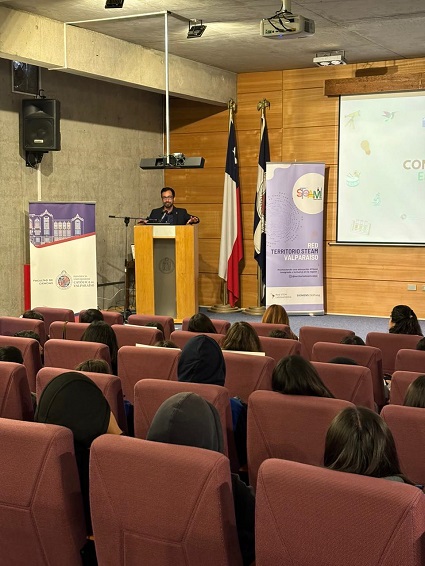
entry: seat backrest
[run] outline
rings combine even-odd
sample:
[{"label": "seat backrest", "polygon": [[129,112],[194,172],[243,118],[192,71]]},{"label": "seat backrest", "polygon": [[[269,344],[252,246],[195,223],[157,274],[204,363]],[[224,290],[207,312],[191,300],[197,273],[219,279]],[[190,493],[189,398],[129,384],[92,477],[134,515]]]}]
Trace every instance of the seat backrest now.
[{"label": "seat backrest", "polygon": [[342,339],[348,336],[354,336],[355,334],[353,331],[344,329],[308,326],[304,326],[300,328],[299,337],[302,347],[301,355],[309,360],[313,359],[312,354],[313,347],[316,342],[323,342],[340,343]]},{"label": "seat backrest", "polygon": [[153,379],[145,379],[136,383],[134,394],[134,426],[135,436],[139,438],[145,439],[154,416],[163,402],[170,397],[178,393],[185,392],[192,392],[197,394],[215,406],[219,414],[223,430],[223,437],[225,448],[225,454],[228,455],[227,440],[228,435],[233,432],[229,394],[227,388],[216,385],[192,383]]},{"label": "seat backrest", "polygon": [[381,410],[382,417],[388,425],[393,435],[402,472],[412,481],[416,484],[425,485],[425,461],[422,449],[425,444],[425,411],[423,408],[411,407],[406,407],[399,405],[388,405]]},{"label": "seat backrest", "polygon": [[[222,334],[226,334],[227,330],[230,328],[231,324],[228,320],[222,319],[211,319],[212,322],[215,328],[217,333]],[[190,322],[190,317],[185,317],[182,321],[182,326],[181,330],[186,331],[188,330],[189,320]]]},{"label": "seat backrest", "polygon": [[262,336],[269,337],[270,332],[274,330],[280,330],[290,334],[291,331],[289,325],[283,324],[266,323],[258,322],[250,322],[250,324],[254,329],[257,332],[258,336]]},{"label": "seat backrest", "polygon": [[419,566],[425,563],[425,547],[423,542],[425,531],[425,497],[417,488],[391,481],[335,471],[293,462],[272,459],[265,462],[260,468],[257,486],[256,507],[256,566],[294,565],[313,566],[323,565],[330,566]]},{"label": "seat backrest", "polygon": [[287,395],[271,391],[255,391],[250,396],[248,406],[248,468],[250,483],[255,489],[259,467],[264,460],[271,458],[281,458],[319,466],[323,466],[323,459],[326,433],[333,418],[343,409],[355,405],[344,400],[315,397]]},{"label": "seat backrest", "polygon": [[390,398],[390,404],[403,405],[405,397],[407,390],[411,383],[421,375],[424,373],[416,372],[404,371],[400,370],[393,373],[391,381]]},{"label": "seat backrest", "polygon": [[259,336],[260,343],[263,351],[265,352],[266,356],[272,357],[276,363],[281,359],[287,356],[301,353],[301,345],[299,341],[290,339],[286,339],[274,338],[263,336]]},{"label": "seat backrest", "polygon": [[202,334],[208,336],[216,341],[220,346],[225,336],[224,334],[204,333],[200,333],[181,330],[176,330],[171,333],[170,340],[176,344],[181,350],[189,340],[195,336]]},{"label": "seat backrest", "polygon": [[99,564],[112,564],[116,566],[127,564],[142,564],[146,566],[214,566],[242,566],[236,530],[229,462],[224,455],[208,450],[111,435],[105,435],[94,440],[91,448],[90,469],[91,509],[96,548]]},{"label": "seat backrest", "polygon": [[408,349],[402,349],[397,352],[395,366],[395,371],[400,371],[398,370],[425,373],[425,351]]},{"label": "seat backrest", "polygon": [[272,375],[275,365],[275,360],[267,356],[253,356],[237,353],[230,351],[223,351],[226,367],[226,372],[225,385],[229,392],[230,397],[238,397],[247,404],[251,393],[258,389],[271,390],[271,385]]},{"label": "seat backrest", "polygon": [[164,330],[164,338],[169,340],[171,333],[175,330],[174,319],[169,316],[157,315],[139,314],[135,314],[128,317],[128,323],[134,325],[138,325],[143,326],[151,322],[159,323],[163,326]]},{"label": "seat backrest", "polygon": [[[102,313],[104,322],[111,326],[114,324],[123,324],[124,322],[123,316],[121,312],[105,310],[101,310],[100,312]],[[82,314],[86,312],[86,310],[82,310],[79,314],[79,318],[80,318]]]},{"label": "seat backrest", "polygon": [[19,364],[8,362],[0,362],[0,417],[4,418],[33,421],[33,406],[25,366]]},{"label": "seat backrest", "polygon": [[137,382],[143,379],[154,379],[173,380],[177,381],[177,372],[178,362],[181,352],[179,349],[170,348],[150,347],[146,348],[131,346],[124,346],[118,350],[118,375],[121,380],[125,399],[134,404],[134,388]]},{"label": "seat backrest", "polygon": [[382,362],[384,374],[392,375],[395,370],[395,361],[397,353],[400,349],[416,349],[416,346],[422,336],[402,334],[396,334],[380,332],[369,332],[366,337],[366,345],[372,346],[380,349],[382,354]]},{"label": "seat backrest", "polygon": [[112,327],[116,336],[119,349],[123,346],[134,346],[137,344],[153,345],[157,342],[163,339],[163,333],[156,328],[134,325],[114,325]]},{"label": "seat backrest", "polygon": [[74,453],[72,431],[63,427],[5,419],[0,419],[0,433],[1,439],[0,466],[2,477],[0,491],[0,543],[2,564],[30,564],[34,566],[43,566],[49,564],[58,564],[59,555],[61,566],[74,566],[81,564],[80,551],[85,542],[86,533],[79,479]]},{"label": "seat backrest", "polygon": [[18,332],[27,330],[32,331],[38,334],[40,338],[40,342],[43,346],[46,340],[46,335],[44,323],[42,320],[16,317],[12,317],[0,316],[0,335],[14,336],[14,334]]},{"label": "seat backrest", "polygon": [[43,315],[45,327],[46,335],[51,335],[49,330],[51,322],[58,321],[64,321],[75,322],[75,316],[74,312],[70,309],[65,308],[45,307],[35,307],[32,309]]},{"label": "seat backrest", "polygon": [[53,321],[50,326],[50,339],[63,339],[79,341],[90,324],[88,323],[73,322],[61,321]]},{"label": "seat backrest", "polygon": [[108,362],[109,366],[111,367],[110,351],[107,345],[95,342],[55,339],[50,339],[45,343],[44,358],[45,366],[68,369],[73,369],[81,363],[90,359],[102,359]]},{"label": "seat backrest", "polygon": [[325,342],[318,342],[313,346],[312,355],[312,361],[329,362],[330,358],[341,357],[352,358],[358,365],[370,368],[372,377],[374,396],[374,400],[380,409],[386,402],[384,390],[384,386],[382,366],[382,355],[380,350],[371,346],[361,345],[334,344]]},{"label": "seat backrest", "polygon": [[[116,376],[109,374],[83,371],[82,373],[91,379],[99,388],[107,400],[112,412],[116,419],[118,424],[123,431],[127,432],[127,425],[124,407],[122,387],[120,379]],[[43,367],[38,373],[36,379],[36,397],[38,401],[42,392],[49,382],[56,377],[64,372],[64,368],[50,367]]]},{"label": "seat backrest", "polygon": [[23,359],[23,365],[25,365],[30,391],[35,392],[35,379],[37,373],[42,366],[41,359],[40,349],[38,341],[33,339],[8,336],[0,336],[0,347],[5,346],[15,346],[21,351]]},{"label": "seat backrest", "polygon": [[375,406],[373,392],[373,386],[372,377],[370,369],[362,366],[347,365],[321,362],[312,362],[323,382],[326,386],[336,398],[346,400],[358,406],[363,406],[375,411]]}]

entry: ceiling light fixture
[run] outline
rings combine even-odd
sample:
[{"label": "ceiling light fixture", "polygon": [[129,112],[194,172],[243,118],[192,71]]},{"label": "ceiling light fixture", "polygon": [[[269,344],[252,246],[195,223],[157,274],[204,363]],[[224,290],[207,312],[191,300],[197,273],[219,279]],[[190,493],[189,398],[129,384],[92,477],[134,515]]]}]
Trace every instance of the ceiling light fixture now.
[{"label": "ceiling light fixture", "polygon": [[202,36],[207,26],[202,24],[202,20],[191,19],[189,22],[189,28],[187,36],[187,39],[194,38],[198,38]]},{"label": "ceiling light fixture", "polygon": [[313,59],[313,63],[319,66],[346,65],[347,61],[345,57],[345,52],[343,49],[338,51],[334,51],[322,52],[316,53],[316,55]]},{"label": "ceiling light fixture", "polygon": [[105,9],[112,8],[122,8],[124,3],[124,0],[106,0],[105,7]]}]

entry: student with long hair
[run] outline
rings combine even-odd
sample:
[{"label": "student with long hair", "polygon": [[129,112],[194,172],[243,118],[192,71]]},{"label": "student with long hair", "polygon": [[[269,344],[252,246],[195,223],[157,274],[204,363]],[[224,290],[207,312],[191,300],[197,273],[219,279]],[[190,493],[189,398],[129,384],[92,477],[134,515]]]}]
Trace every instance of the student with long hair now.
[{"label": "student with long hair", "polygon": [[261,352],[262,350],[260,341],[257,333],[253,327],[249,323],[242,321],[242,322],[234,322],[227,332],[225,337],[221,346],[223,350],[245,351],[256,352]]},{"label": "student with long hair", "polygon": [[272,380],[272,390],[283,394],[313,396],[319,397],[334,398],[334,396],[328,389],[322,381],[314,366],[309,361],[298,355],[290,355],[280,360],[273,371]]},{"label": "student with long hair", "polygon": [[[272,304],[266,309],[263,315],[261,323],[280,324],[284,324],[290,326],[289,318],[285,308],[281,305],[276,304]],[[290,329],[290,335],[287,337],[298,341],[298,337]]]},{"label": "student with long hair", "polygon": [[423,335],[421,328],[416,315],[410,307],[406,305],[397,305],[392,310],[389,322],[389,333],[400,334]]},{"label": "student with long hair", "polygon": [[106,344],[109,348],[111,360],[112,372],[115,376],[117,371],[117,363],[118,345],[115,333],[111,327],[105,321],[93,321],[86,329],[81,338],[81,341],[96,342]]},{"label": "student with long hair", "polygon": [[425,375],[420,375],[411,383],[407,390],[404,401],[404,406],[407,406],[421,408],[425,408]]},{"label": "student with long hair", "polygon": [[213,323],[209,317],[203,313],[196,313],[189,319],[188,326],[188,331],[194,332],[211,333],[217,333],[216,329]]}]

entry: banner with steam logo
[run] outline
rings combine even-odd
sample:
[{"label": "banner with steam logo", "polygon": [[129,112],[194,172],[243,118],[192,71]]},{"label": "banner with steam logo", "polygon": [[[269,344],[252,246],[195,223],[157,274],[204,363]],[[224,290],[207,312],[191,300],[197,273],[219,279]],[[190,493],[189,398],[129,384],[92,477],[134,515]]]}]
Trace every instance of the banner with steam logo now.
[{"label": "banner with steam logo", "polygon": [[324,242],[323,237],[323,208],[325,163],[267,163],[266,172],[266,205],[267,213],[266,236],[266,305],[277,304],[284,306],[288,313],[299,314],[324,314],[323,281]]},{"label": "banner with steam logo", "polygon": [[95,220],[95,202],[29,202],[29,211],[30,261],[31,281],[31,308],[39,306],[70,308],[76,312],[97,306],[97,276]]}]

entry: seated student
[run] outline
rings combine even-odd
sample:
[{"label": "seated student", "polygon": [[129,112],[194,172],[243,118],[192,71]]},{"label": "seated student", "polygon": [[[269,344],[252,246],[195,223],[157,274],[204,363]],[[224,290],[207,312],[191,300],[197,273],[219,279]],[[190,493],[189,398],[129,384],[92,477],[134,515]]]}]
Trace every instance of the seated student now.
[{"label": "seated student", "polygon": [[164,337],[164,327],[161,323],[153,321],[149,321],[151,322],[148,322],[143,326],[157,328],[162,334]]},{"label": "seated student", "polygon": [[269,337],[285,339],[291,339],[291,336],[286,332],[283,330],[275,329],[271,331],[270,332],[268,336],[270,336]]},{"label": "seated student", "polygon": [[411,383],[407,390],[404,401],[403,405],[406,406],[421,408],[425,408],[425,375],[420,375]]},{"label": "seated student", "polygon": [[190,319],[188,323],[188,331],[194,332],[211,333],[217,333],[216,329],[213,323],[209,317],[203,313],[195,313]]},{"label": "seated student", "polygon": [[[262,318],[262,323],[283,324],[290,326],[289,318],[287,313],[285,309],[282,305],[273,304],[266,308]],[[298,341],[298,338],[290,329],[290,335],[287,337]]]},{"label": "seated student", "polygon": [[115,333],[111,327],[105,321],[93,321],[86,329],[81,338],[81,341],[97,342],[105,344],[109,347],[111,360],[112,372],[115,376],[117,371],[117,363],[118,345]]},{"label": "seated student", "polygon": [[31,309],[32,310],[26,310],[21,316],[22,318],[35,319],[44,321],[44,316],[40,313],[36,311]]},{"label": "seated student", "polygon": [[39,334],[33,331],[29,330],[22,330],[15,333],[14,336],[17,337],[30,338],[35,340],[39,342],[39,349],[42,361],[43,363],[44,359],[43,357],[44,351],[44,349],[40,342],[40,338]]},{"label": "seated student", "polygon": [[[196,447],[223,453],[224,448],[222,428],[217,410],[213,405],[194,393],[178,393],[165,401],[159,408],[153,419],[147,435],[147,440]],[[237,531],[244,565],[249,566],[255,559],[255,499],[252,489],[248,487],[242,482],[237,474],[231,474]]]},{"label": "seated student", "polygon": [[418,342],[416,346],[416,350],[419,350],[424,351],[425,349],[425,338],[421,338]]},{"label": "seated student", "polygon": [[389,332],[391,333],[400,334],[423,335],[421,328],[416,315],[410,307],[406,305],[397,305],[392,310],[389,322]]},{"label": "seated student", "polygon": [[313,396],[319,397],[334,398],[334,396],[328,389],[322,381],[314,366],[309,361],[298,355],[290,355],[280,360],[273,371],[272,378],[272,390],[283,394]]},{"label": "seated student", "polygon": [[23,364],[23,357],[21,351],[17,347],[13,346],[5,346],[0,348],[0,361],[11,362]]},{"label": "seated student", "polygon": [[80,313],[79,318],[79,322],[84,323],[91,323],[94,321],[103,321],[104,317],[102,313],[99,309],[91,308]]},{"label": "seated student", "polygon": [[111,369],[109,365],[105,360],[101,359],[89,359],[77,365],[75,368],[76,371],[87,372],[93,372],[98,373],[111,374]]},{"label": "seated student", "polygon": [[351,358],[346,357],[342,356],[337,356],[335,357],[330,359],[328,363],[342,364],[351,365],[359,365],[356,361]]},{"label": "seated student", "polygon": [[365,344],[364,340],[360,337],[356,335],[352,336],[348,336],[342,339],[340,343],[342,344],[357,345],[365,345]]},{"label": "seated student", "polygon": [[153,345],[156,347],[174,348],[178,348],[178,347],[173,341],[169,340],[160,340]]},{"label": "seated student", "polygon": [[262,352],[261,344],[257,332],[249,323],[241,321],[243,322],[235,322],[228,330],[221,346],[223,350]]},{"label": "seated student", "polygon": [[391,432],[384,420],[376,413],[368,408],[360,407],[349,407],[342,410],[334,418],[327,432],[325,443],[324,466],[329,469],[412,484],[412,482],[401,473],[398,457],[394,440]]}]

